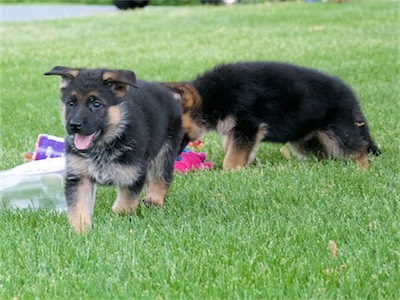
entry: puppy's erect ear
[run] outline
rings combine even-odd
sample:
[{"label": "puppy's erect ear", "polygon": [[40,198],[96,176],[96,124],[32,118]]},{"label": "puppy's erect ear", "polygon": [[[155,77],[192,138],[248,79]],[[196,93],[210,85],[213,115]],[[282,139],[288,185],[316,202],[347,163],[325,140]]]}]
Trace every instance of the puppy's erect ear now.
[{"label": "puppy's erect ear", "polygon": [[102,73],[102,78],[105,84],[106,84],[110,87],[112,92],[114,93],[116,97],[121,98],[128,92],[129,86],[137,88],[136,76],[134,72],[127,70],[107,70]]},{"label": "puppy's erect ear", "polygon": [[55,66],[53,69],[43,74],[46,75],[58,75],[62,77],[62,80],[60,84],[60,88],[61,92],[69,85],[74,78],[78,76],[80,69],[68,68],[70,67]]}]

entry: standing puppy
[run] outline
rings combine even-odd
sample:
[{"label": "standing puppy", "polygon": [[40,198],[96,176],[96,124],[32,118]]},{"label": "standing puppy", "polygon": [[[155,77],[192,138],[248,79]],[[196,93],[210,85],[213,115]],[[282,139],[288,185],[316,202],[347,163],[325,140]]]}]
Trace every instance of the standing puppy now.
[{"label": "standing puppy", "polygon": [[298,156],[303,157],[312,154],[320,158],[331,156],[343,159],[353,159],[363,169],[368,166],[368,151],[378,156],[380,151],[371,139],[367,123],[362,113],[356,97],[350,88],[339,79],[312,69],[278,62],[240,62],[218,66],[197,77],[192,83],[166,83],[181,102],[183,110],[183,124],[186,141],[199,139],[205,131],[215,130],[224,137],[223,147],[226,154],[223,163],[223,169],[231,169],[245,166],[253,161],[258,144],[262,141],[289,143]]},{"label": "standing puppy", "polygon": [[68,216],[73,227],[78,231],[84,232],[90,226],[95,199],[95,184],[109,185],[114,184],[118,187],[117,198],[112,208],[115,213],[131,213],[137,208],[139,195],[145,183],[148,184],[147,194],[143,199],[143,203],[162,206],[168,188],[173,178],[173,164],[178,153],[182,137],[181,121],[182,115],[181,108],[168,90],[160,84],[138,81],[132,71],[99,69],[76,69],[56,66],[44,75],[60,75],[62,79],[61,85],[62,117],[66,130],[66,167],[65,188]]}]

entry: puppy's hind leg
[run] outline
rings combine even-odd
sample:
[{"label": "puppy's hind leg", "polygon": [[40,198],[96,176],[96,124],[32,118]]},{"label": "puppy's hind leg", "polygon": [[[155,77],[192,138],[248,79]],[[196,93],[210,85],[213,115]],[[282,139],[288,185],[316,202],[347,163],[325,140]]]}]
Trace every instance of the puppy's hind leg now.
[{"label": "puppy's hind leg", "polygon": [[164,200],[168,190],[169,184],[166,183],[160,180],[159,181],[155,180],[149,182],[147,195],[144,197],[143,202],[146,205],[153,205],[161,207],[163,206]]},{"label": "puppy's hind leg", "polygon": [[155,159],[152,160],[149,165],[149,171],[147,177],[148,186],[148,190],[146,195],[142,200],[145,205],[150,205],[163,206],[164,200],[168,189],[173,179],[174,162],[177,155],[177,151],[174,151],[172,147],[167,143],[166,143],[160,151]]},{"label": "puppy's hind leg", "polygon": [[223,136],[223,149],[226,155],[226,153],[227,153],[232,142],[232,134],[228,134]]},{"label": "puppy's hind leg", "polygon": [[246,145],[242,145],[238,144],[237,143],[236,141],[232,139],[227,148],[225,157],[223,163],[223,169],[226,170],[231,170],[236,168],[245,167],[247,164],[247,162],[251,152],[251,148]]},{"label": "puppy's hind leg", "polygon": [[258,149],[260,142],[262,142],[267,132],[267,125],[263,123],[259,126],[255,139],[251,152],[249,156],[247,164],[252,164],[256,159],[256,153]]},{"label": "puppy's hind leg", "polygon": [[226,154],[223,163],[223,169],[233,169],[243,167],[250,164],[254,161],[256,152],[259,144],[265,136],[266,132],[266,124],[262,124],[251,133],[240,131],[236,126],[227,136],[225,141],[229,141],[228,143],[224,143],[224,149],[226,146]]},{"label": "puppy's hind leg", "polygon": [[130,214],[134,212],[138,205],[138,201],[139,195],[144,185],[145,179],[145,173],[133,185],[127,186],[118,186],[117,194],[117,198],[112,208],[112,212],[119,214]]}]

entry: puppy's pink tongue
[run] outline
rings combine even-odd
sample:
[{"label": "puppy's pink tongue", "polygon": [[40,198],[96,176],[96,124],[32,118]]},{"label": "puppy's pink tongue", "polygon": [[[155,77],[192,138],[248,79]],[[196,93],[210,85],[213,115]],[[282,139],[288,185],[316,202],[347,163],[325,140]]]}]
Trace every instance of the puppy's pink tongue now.
[{"label": "puppy's pink tongue", "polygon": [[74,136],[74,141],[75,147],[79,150],[86,150],[92,145],[95,134],[96,133],[94,133],[90,135],[86,135],[76,134]]}]

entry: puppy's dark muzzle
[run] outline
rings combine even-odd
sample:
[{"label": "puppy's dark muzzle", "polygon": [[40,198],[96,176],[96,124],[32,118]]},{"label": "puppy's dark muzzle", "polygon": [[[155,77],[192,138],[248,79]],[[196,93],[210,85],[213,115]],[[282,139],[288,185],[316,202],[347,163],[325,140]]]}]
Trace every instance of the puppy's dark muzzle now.
[{"label": "puppy's dark muzzle", "polygon": [[68,132],[69,131],[71,133],[78,133],[82,130],[83,126],[83,121],[77,120],[72,119],[68,124],[69,128]]}]

